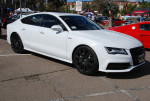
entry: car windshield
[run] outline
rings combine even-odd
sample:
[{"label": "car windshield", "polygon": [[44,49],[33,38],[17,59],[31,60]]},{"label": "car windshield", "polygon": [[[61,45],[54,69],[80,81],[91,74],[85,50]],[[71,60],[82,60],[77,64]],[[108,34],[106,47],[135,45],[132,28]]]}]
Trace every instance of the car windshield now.
[{"label": "car windshield", "polygon": [[82,16],[59,16],[65,21],[63,22],[67,22],[66,23],[70,28],[72,30],[98,30],[102,29],[102,28],[94,23],[88,19]]}]

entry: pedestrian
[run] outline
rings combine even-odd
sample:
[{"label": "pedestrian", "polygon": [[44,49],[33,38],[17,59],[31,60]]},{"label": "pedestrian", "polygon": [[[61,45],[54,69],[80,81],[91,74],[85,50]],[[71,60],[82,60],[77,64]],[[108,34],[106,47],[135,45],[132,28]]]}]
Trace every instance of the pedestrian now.
[{"label": "pedestrian", "polygon": [[140,17],[140,22],[144,21],[143,20],[143,16]]},{"label": "pedestrian", "polygon": [[12,17],[14,15],[13,10],[10,12],[10,17]]},{"label": "pedestrian", "polygon": [[0,38],[2,34],[1,28],[2,22],[0,18]]},{"label": "pedestrian", "polygon": [[115,19],[113,14],[112,17],[112,27],[115,27]]},{"label": "pedestrian", "polygon": [[1,19],[0,17],[1,21],[4,17],[4,13],[3,8],[1,8],[1,13],[0,15]]},{"label": "pedestrian", "polygon": [[93,13],[92,18],[93,23],[95,21],[95,17]]}]

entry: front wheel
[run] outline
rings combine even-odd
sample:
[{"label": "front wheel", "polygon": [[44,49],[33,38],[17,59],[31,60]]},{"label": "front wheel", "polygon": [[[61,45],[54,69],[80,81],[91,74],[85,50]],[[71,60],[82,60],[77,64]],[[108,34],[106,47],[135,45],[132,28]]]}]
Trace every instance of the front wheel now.
[{"label": "front wheel", "polygon": [[77,48],[74,53],[73,58],[73,62],[76,69],[81,73],[87,75],[92,75],[97,73],[99,64],[98,65],[98,60],[96,55],[94,51],[90,47],[86,46],[82,46],[78,48]]},{"label": "front wheel", "polygon": [[16,53],[23,53],[24,49],[23,50],[23,46],[20,36],[19,38],[19,34],[18,36],[15,32],[15,34],[12,34],[11,37],[11,44],[12,50]]}]

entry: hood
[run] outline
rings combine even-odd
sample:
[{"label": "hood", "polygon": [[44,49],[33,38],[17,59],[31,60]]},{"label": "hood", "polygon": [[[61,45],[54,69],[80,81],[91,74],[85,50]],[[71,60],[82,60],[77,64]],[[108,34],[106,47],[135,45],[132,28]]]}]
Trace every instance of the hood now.
[{"label": "hood", "polygon": [[86,31],[75,31],[74,30],[75,34],[79,34],[77,35],[84,38],[88,38],[88,40],[94,40],[94,42],[95,42],[99,45],[109,47],[121,48],[128,49],[136,47],[142,46],[142,43],[136,39],[130,36],[120,33],[108,30],[104,30],[106,29],[102,30],[92,30],[88,31],[90,30]]}]

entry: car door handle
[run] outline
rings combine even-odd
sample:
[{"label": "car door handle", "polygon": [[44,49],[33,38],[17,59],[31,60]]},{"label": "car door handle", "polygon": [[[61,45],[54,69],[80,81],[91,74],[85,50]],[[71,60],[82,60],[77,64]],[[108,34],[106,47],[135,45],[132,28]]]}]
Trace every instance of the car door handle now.
[{"label": "car door handle", "polygon": [[21,29],[24,30],[26,29]]},{"label": "car door handle", "polygon": [[44,32],[39,32],[42,34],[44,34]]}]

